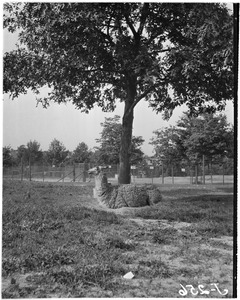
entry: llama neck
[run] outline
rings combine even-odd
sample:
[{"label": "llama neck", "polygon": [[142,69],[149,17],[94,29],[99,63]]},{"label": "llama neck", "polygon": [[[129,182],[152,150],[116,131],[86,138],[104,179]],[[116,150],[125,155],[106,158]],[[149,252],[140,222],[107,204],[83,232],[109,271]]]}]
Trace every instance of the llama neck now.
[{"label": "llama neck", "polygon": [[107,190],[108,186],[108,182],[107,177],[105,173],[101,173],[101,171],[99,174],[95,176],[95,188],[98,194],[102,194],[103,192]]}]

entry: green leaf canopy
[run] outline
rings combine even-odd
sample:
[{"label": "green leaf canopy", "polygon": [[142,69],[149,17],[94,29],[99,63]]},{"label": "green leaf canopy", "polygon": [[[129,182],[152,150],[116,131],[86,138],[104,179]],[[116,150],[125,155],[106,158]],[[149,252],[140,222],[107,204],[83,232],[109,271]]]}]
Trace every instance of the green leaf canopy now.
[{"label": "green leaf canopy", "polygon": [[232,18],[223,4],[213,3],[20,3],[5,4],[4,27],[13,32],[18,30],[20,47],[4,55],[4,91],[15,97],[31,89],[38,94],[40,87],[50,87],[48,97],[38,99],[46,106],[52,101],[59,103],[70,101],[79,109],[88,112],[96,104],[106,111],[113,111],[117,101],[125,101],[132,92],[133,100],[128,107],[132,110],[141,99],[149,100],[149,105],[156,111],[171,110],[185,102],[192,111],[222,109],[226,100],[233,98],[232,45]]}]

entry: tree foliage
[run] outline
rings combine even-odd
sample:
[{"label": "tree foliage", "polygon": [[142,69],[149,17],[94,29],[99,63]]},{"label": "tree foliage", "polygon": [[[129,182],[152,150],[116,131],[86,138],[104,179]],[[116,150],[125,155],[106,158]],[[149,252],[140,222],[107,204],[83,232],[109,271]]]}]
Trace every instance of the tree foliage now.
[{"label": "tree foliage", "polygon": [[[40,86],[48,85],[53,89],[44,101],[45,106],[50,100],[58,102],[72,101],[78,108],[87,110],[92,108],[95,102],[106,110],[113,109],[117,100],[123,101],[126,97],[126,80],[136,80],[137,95],[133,106],[142,98],[149,100],[153,107],[158,110],[173,108],[183,102],[194,109],[193,105],[202,106],[206,100],[212,100],[219,104],[232,97],[232,20],[223,4],[157,3],[96,3],[29,3],[21,4],[11,3],[4,6],[8,13],[4,19],[4,27],[11,31],[20,30],[19,41],[25,46],[4,55],[4,92],[10,92],[15,97],[31,88],[36,92]],[[174,91],[174,96],[170,95],[167,89],[171,86]]]},{"label": "tree foliage", "polygon": [[39,144],[36,140],[32,141],[30,140],[27,144],[27,153],[28,157],[31,161],[32,163],[34,162],[38,162],[42,160],[42,151],[40,149],[40,142]]},{"label": "tree foliage", "polygon": [[6,146],[4,147],[3,148],[3,153],[2,151],[3,159],[3,167],[8,167],[12,166],[13,160],[11,153],[11,146]]},{"label": "tree foliage", "polygon": [[67,158],[69,151],[66,150],[66,148],[63,143],[56,139],[52,139],[54,140],[50,143],[49,148],[47,152],[48,162],[53,166],[60,166],[64,161]]},{"label": "tree foliage", "polygon": [[20,145],[17,149],[17,157],[18,163],[22,163],[27,164],[31,163],[31,164],[40,162],[42,159],[42,152],[40,148],[40,143],[39,143],[35,140],[31,140],[26,144],[28,145]]},{"label": "tree foliage", "polygon": [[186,112],[180,119],[175,127],[165,128],[154,131],[155,136],[152,138],[151,143],[154,146],[156,158],[163,159],[168,163],[176,161],[183,161],[197,164],[202,161],[203,154],[207,162],[213,162],[224,157],[233,158],[234,137],[233,128],[227,122],[226,116],[222,114],[209,114],[205,113],[198,117],[191,116]]},{"label": "tree foliage", "polygon": [[119,179],[121,183],[130,183],[130,165],[129,161],[133,119],[135,106],[143,99],[149,102],[149,107],[158,112],[165,112],[165,116],[169,117],[176,106],[186,103],[192,113],[223,109],[226,100],[233,98],[232,45],[232,18],[223,4],[214,3],[51,3],[26,2],[5,4],[4,27],[13,32],[18,30],[20,47],[13,51],[4,54],[4,92],[16,97],[30,89],[38,95],[40,87],[50,87],[47,97],[40,96],[38,100],[46,107],[52,101],[59,103],[70,101],[80,110],[87,112],[97,104],[105,111],[113,111],[118,100],[125,103],[124,114],[122,120],[122,131],[120,153],[120,170]]},{"label": "tree foliage", "polygon": [[72,156],[71,158],[73,162],[78,163],[80,163],[89,162],[91,154],[91,152],[88,147],[86,143],[82,142],[81,143],[80,142],[74,151],[73,150]]},{"label": "tree foliage", "polygon": [[[110,117],[105,119],[104,123],[101,123],[102,128],[102,132],[100,134],[100,138],[95,140],[101,145],[99,147],[95,147],[98,152],[98,163],[111,164],[119,164],[119,151],[121,142],[122,126],[120,122],[120,116],[116,115],[112,118]],[[131,145],[130,154],[130,159],[132,166],[142,161],[143,157],[143,152],[141,151],[141,147],[144,141],[141,136],[133,136]]]},{"label": "tree foliage", "polygon": [[186,157],[193,161],[197,161],[202,159],[203,154],[208,161],[225,157],[233,158],[234,134],[233,127],[228,124],[226,116],[222,114],[215,115],[213,114],[204,114],[199,117],[192,117],[186,114],[177,122],[179,137],[179,144],[182,148],[182,153],[185,153]]},{"label": "tree foliage", "polygon": [[177,146],[178,136],[176,129],[176,127],[170,126],[171,127],[167,127],[160,129],[159,129],[153,132],[154,136],[154,137],[151,138],[150,144],[154,146],[155,156],[158,158],[159,162],[163,160],[168,164],[178,161],[182,158],[180,158],[181,155]]},{"label": "tree foliage", "polygon": [[20,145],[17,149],[17,159],[20,164],[20,162],[27,163],[27,165],[29,161],[29,157],[27,153],[27,149],[25,145]]}]

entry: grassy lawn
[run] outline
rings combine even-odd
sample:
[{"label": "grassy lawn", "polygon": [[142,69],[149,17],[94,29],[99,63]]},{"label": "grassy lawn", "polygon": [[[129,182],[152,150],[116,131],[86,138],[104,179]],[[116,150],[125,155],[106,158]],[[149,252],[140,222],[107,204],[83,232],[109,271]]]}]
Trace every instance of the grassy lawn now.
[{"label": "grassy lawn", "polygon": [[[90,297],[182,297],[179,293],[181,286],[192,285],[197,289],[200,284],[204,285],[204,289],[209,291],[216,282],[220,291],[228,289],[227,297],[231,297],[232,289],[232,270],[233,188],[231,184],[210,186],[174,185],[160,186],[164,200],[156,206],[134,209],[128,208],[113,210],[101,208],[92,196],[93,182],[85,185],[69,183],[52,183],[3,181],[2,247],[2,298]],[[217,291],[203,295],[199,291],[198,297],[224,297]],[[135,276],[131,280],[124,279],[123,275],[131,271]],[[188,287],[188,294],[184,297],[193,297]]]}]

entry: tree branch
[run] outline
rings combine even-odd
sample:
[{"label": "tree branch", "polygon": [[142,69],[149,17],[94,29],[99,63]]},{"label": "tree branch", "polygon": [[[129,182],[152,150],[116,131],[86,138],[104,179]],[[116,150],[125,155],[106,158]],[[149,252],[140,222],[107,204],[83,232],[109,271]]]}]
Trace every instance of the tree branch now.
[{"label": "tree branch", "polygon": [[142,99],[156,87],[152,86],[144,92],[142,94],[135,98],[135,100],[129,108],[127,113],[128,113],[134,109],[134,108],[140,101]]},{"label": "tree branch", "polygon": [[138,34],[141,35],[145,24],[145,22],[147,18],[149,10],[149,3],[144,3],[142,9],[142,14],[140,18],[140,25],[138,30]]},{"label": "tree branch", "polygon": [[138,38],[138,35],[133,25],[129,19],[129,17],[127,13],[124,14],[126,21],[127,25],[129,26],[135,38]]},{"label": "tree branch", "polygon": [[110,26],[112,18],[112,17],[111,15],[107,24],[107,36],[111,37],[110,36]]},{"label": "tree branch", "polygon": [[149,94],[155,87],[154,85],[150,87],[144,92],[140,95],[136,97],[134,103],[133,102],[133,107],[135,107],[138,102],[146,96],[148,95],[146,94]]},{"label": "tree branch", "polygon": [[94,27],[94,31],[95,30],[101,34],[102,36],[108,40],[111,46],[115,46],[115,44],[111,38],[110,35],[105,33],[98,29],[99,28]]}]

